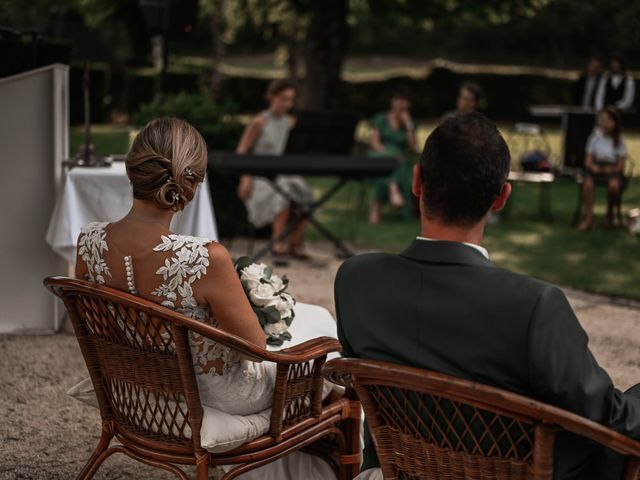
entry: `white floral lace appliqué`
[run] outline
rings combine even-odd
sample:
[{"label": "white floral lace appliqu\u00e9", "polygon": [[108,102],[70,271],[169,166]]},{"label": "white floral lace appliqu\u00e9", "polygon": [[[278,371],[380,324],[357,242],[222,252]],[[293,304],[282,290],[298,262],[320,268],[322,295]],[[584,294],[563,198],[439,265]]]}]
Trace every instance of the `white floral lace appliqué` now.
[{"label": "white floral lace appliqu\u00e9", "polygon": [[[156,252],[174,252],[156,272],[163,277],[163,283],[153,291],[152,295],[160,297],[163,305],[202,322],[217,326],[207,306],[198,305],[193,295],[192,284],[206,274],[209,261],[207,245],[210,241],[203,238],[171,234],[161,237],[162,243],[153,248]],[[239,356],[235,351],[191,331],[189,335],[190,345],[196,374],[226,375],[238,369],[240,362]],[[109,250],[106,240],[106,230],[107,222],[94,222],[82,227],[78,253],[87,266],[89,280],[98,284],[105,284],[105,276],[112,276],[108,266],[102,257],[103,253]]]},{"label": "white floral lace appliqu\u00e9", "polygon": [[[180,312],[192,318],[216,325],[207,309],[198,305],[193,295],[192,284],[206,274],[209,263],[209,257],[207,245],[210,241],[202,238],[173,234],[161,237],[162,243],[153,248],[156,252],[174,252],[173,256],[166,259],[164,265],[155,272],[163,277],[163,283],[153,291],[152,295],[163,298],[162,305]],[[236,352],[220,344],[190,331],[189,338],[196,374],[205,374],[224,375],[229,373],[239,365],[239,358]]]},{"label": "white floral lace appliqu\u00e9", "polygon": [[108,246],[106,242],[106,233],[105,228],[108,222],[94,222],[86,225],[81,229],[81,235],[79,239],[79,247],[78,254],[87,266],[89,280],[95,283],[101,284],[105,284],[105,280],[104,275],[112,276],[106,263],[102,257],[103,252],[108,250]]},{"label": "white floral lace appliqu\u00e9", "polygon": [[161,236],[162,243],[154,247],[154,251],[160,252],[173,251],[175,255],[165,260],[165,264],[158,269],[156,273],[163,276],[163,283],[153,291],[152,295],[164,298],[162,305],[175,310],[179,294],[181,298],[180,307],[185,308],[194,308],[198,306],[193,294],[191,285],[205,274],[209,263],[207,244],[208,240],[202,238],[171,234],[167,236]]}]

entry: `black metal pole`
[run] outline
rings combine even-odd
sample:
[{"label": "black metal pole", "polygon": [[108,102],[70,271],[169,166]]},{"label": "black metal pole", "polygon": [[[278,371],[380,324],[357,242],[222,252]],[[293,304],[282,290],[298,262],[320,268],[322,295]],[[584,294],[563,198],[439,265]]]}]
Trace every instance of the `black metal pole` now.
[{"label": "black metal pole", "polygon": [[85,65],[83,76],[83,85],[84,107],[84,146],[83,159],[87,165],[91,159],[91,151],[90,147],[91,143],[90,112],[90,72],[88,60]]}]

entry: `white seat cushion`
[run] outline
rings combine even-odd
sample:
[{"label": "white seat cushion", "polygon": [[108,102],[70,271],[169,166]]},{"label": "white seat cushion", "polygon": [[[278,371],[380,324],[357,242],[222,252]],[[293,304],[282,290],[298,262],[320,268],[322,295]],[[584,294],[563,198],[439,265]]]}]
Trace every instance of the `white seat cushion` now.
[{"label": "white seat cushion", "polygon": [[203,419],[201,430],[201,446],[212,453],[222,453],[233,449],[258,437],[268,432],[270,426],[271,408],[258,413],[247,415],[232,415],[208,406],[204,406]]},{"label": "white seat cushion", "polygon": [[[201,446],[212,453],[219,453],[231,450],[268,432],[270,426],[271,408],[258,412],[246,415],[231,414],[207,405],[203,405],[203,420],[201,428]],[[269,350],[276,350],[293,346],[308,340],[322,336],[337,338],[336,325],[335,321],[329,312],[322,307],[301,303],[297,303],[296,308],[296,318],[292,324],[290,329],[293,339],[279,347],[269,346]],[[94,407],[98,407],[90,377],[69,389],[67,394],[80,401]],[[263,362],[255,365],[263,374],[271,376],[274,382],[276,366],[267,362]],[[323,398],[326,398],[333,388],[341,389],[325,380],[323,387]],[[338,352],[327,355],[329,359],[337,357]]]},{"label": "white seat cushion", "polygon": [[[271,408],[258,413],[247,415],[237,415],[229,414],[215,408],[203,405],[203,419],[201,429],[201,446],[212,453],[219,453],[231,450],[268,432],[270,426]],[[87,378],[68,390],[67,394],[88,405],[97,408],[98,404],[90,378]]]},{"label": "white seat cushion", "polygon": [[354,480],[383,480],[383,476],[381,468],[372,468],[364,471],[359,474]]}]

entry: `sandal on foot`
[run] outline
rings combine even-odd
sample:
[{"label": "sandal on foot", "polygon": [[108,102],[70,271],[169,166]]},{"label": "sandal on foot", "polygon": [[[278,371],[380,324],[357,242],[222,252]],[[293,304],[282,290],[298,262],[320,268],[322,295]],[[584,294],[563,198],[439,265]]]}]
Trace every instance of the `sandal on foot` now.
[{"label": "sandal on foot", "polygon": [[290,251],[290,253],[291,257],[295,258],[295,259],[303,261],[307,261],[311,259],[311,256],[305,251],[299,247],[292,247]]},{"label": "sandal on foot", "polygon": [[592,229],[593,225],[593,222],[582,221],[578,226],[577,229],[582,232],[585,232]]}]

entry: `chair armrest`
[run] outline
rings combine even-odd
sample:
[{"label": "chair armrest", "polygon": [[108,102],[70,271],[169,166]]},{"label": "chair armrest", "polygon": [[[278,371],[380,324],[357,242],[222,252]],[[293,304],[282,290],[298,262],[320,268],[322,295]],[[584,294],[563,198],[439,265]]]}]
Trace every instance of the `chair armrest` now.
[{"label": "chair armrest", "polygon": [[640,480],[640,442],[619,433],[604,426],[581,417],[575,416],[577,418],[568,418],[557,422],[562,428],[566,430],[587,438],[597,443],[613,450],[621,454],[629,457],[625,469],[624,480]]},{"label": "chair armrest", "polygon": [[188,328],[212,340],[223,344],[237,351],[250,359],[260,361],[268,361],[280,364],[286,364],[290,365],[307,362],[316,358],[323,357],[332,352],[339,352],[342,350],[341,345],[336,339],[329,337],[320,337],[306,341],[300,344],[277,351],[269,351],[241,338],[205,324],[198,323],[198,325],[189,326]]},{"label": "chair armrest", "polygon": [[329,337],[319,337],[288,348],[273,352],[267,352],[274,362],[287,364],[302,363],[326,355],[333,352],[339,352],[342,350],[341,345],[336,339]]},{"label": "chair armrest", "polygon": [[567,418],[559,419],[556,423],[560,425],[564,430],[570,431],[584,437],[588,438],[617,452],[628,456],[640,458],[640,442],[632,439],[598,423],[576,416],[578,418]]},{"label": "chair armrest", "polygon": [[336,385],[344,387],[348,389],[355,389],[352,376],[350,372],[346,372],[340,368],[336,368],[336,364],[332,361],[323,366],[322,373],[323,377],[327,380],[331,382]]},{"label": "chair armrest", "polygon": [[306,341],[298,345],[277,351],[269,351],[242,338],[201,322],[181,315],[180,325],[209,339],[222,344],[238,352],[249,359],[259,361],[270,361],[275,363],[292,364],[305,362],[326,355],[331,352],[341,352],[341,345],[336,339],[329,337],[320,337]]},{"label": "chair armrest", "polygon": [[322,371],[328,353],[341,351],[340,343],[335,339],[328,337],[320,337],[277,352],[269,352],[269,360],[277,362],[277,366],[271,419],[270,436],[277,437],[282,433],[284,426],[290,426],[309,417],[319,417],[322,412],[323,390],[324,382]]}]

